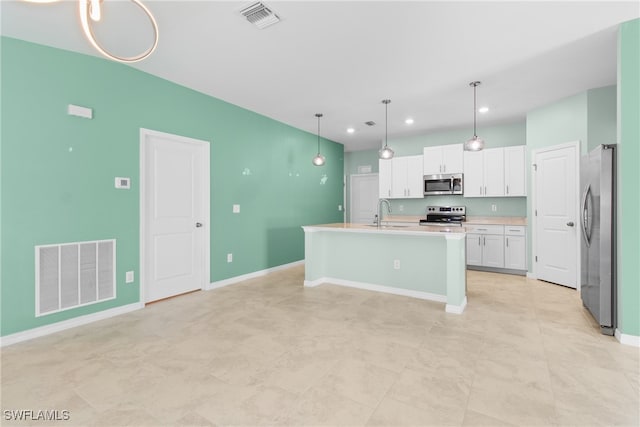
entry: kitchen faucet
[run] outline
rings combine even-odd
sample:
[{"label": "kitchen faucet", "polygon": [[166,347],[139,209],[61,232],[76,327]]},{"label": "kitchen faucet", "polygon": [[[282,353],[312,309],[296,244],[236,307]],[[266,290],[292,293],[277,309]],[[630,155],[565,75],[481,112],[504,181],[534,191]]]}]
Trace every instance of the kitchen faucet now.
[{"label": "kitchen faucet", "polygon": [[381,197],[378,204],[377,227],[380,228],[382,223],[383,213],[382,205],[385,204],[387,205],[387,208],[389,215],[392,211],[391,206],[389,200],[382,198]]}]

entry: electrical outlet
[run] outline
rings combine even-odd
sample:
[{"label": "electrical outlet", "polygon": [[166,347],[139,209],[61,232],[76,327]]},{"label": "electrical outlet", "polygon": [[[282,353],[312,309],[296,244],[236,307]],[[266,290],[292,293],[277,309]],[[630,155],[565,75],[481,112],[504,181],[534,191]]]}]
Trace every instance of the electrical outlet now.
[{"label": "electrical outlet", "polygon": [[135,271],[127,271],[125,277],[125,283],[133,283],[135,279],[134,272]]},{"label": "electrical outlet", "polygon": [[400,268],[400,260],[394,260],[393,264],[393,268],[397,270],[401,269]]},{"label": "electrical outlet", "polygon": [[342,211],[343,210],[343,206],[342,205],[338,205],[338,211]]},{"label": "electrical outlet", "polygon": [[239,213],[240,211],[240,205],[238,204],[234,204],[232,209],[233,213]]},{"label": "electrical outlet", "polygon": [[497,210],[497,206],[496,204],[492,204],[491,206],[492,212],[496,212]]},{"label": "electrical outlet", "polygon": [[232,253],[228,253],[227,256],[227,262],[229,263],[233,262],[233,255]]},{"label": "electrical outlet", "polygon": [[404,211],[404,205],[399,205],[399,211],[402,212]]}]

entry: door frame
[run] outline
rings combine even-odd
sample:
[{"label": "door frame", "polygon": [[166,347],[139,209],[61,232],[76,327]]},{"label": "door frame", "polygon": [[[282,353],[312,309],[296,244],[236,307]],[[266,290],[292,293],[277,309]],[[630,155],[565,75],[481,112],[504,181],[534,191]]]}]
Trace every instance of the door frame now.
[{"label": "door frame", "polygon": [[[353,192],[353,178],[356,177],[356,178],[363,177],[371,177],[373,176],[378,177],[378,183],[379,181],[379,174],[377,173],[367,173],[363,174],[353,174],[349,175],[349,210],[348,214],[349,218],[349,222],[352,222]],[[377,191],[378,197],[379,195]]]},{"label": "door frame", "polygon": [[[537,181],[538,177],[536,169],[538,155],[542,153],[573,147],[575,150],[575,160],[576,164],[575,173],[575,186],[576,202],[574,208],[574,215],[577,220],[580,216],[580,176],[581,142],[580,140],[560,144],[541,148],[536,150],[532,150],[531,161],[531,172],[533,176],[531,180],[531,207],[532,225],[531,236],[532,242],[531,246],[532,250],[532,278],[537,279],[537,265],[535,258],[538,252],[537,244],[538,218],[535,214],[537,207]],[[580,293],[581,261],[581,241],[578,234],[576,241],[576,290]]]},{"label": "door frame", "polygon": [[148,252],[146,245],[147,229],[147,209],[145,201],[150,186],[146,181],[147,164],[146,149],[149,143],[147,137],[151,136],[168,138],[179,142],[198,146],[203,150],[202,169],[202,216],[205,220],[204,224],[202,280],[200,289],[206,289],[210,279],[210,215],[210,142],[173,134],[142,128],[140,128],[140,166],[139,170],[140,190],[139,199],[140,215],[139,230],[140,234],[139,285],[139,296],[141,304],[146,304],[145,292],[148,286],[147,282],[146,259]]}]

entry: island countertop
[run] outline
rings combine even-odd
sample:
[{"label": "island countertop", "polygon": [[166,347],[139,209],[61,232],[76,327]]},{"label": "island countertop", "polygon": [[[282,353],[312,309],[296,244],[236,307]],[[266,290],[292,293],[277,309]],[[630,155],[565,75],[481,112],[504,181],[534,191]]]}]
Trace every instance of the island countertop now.
[{"label": "island countertop", "polygon": [[428,235],[459,235],[464,238],[465,232],[464,227],[429,226],[411,225],[382,225],[381,227],[371,224],[349,223],[333,223],[329,224],[311,225],[301,227],[306,231],[321,230],[330,231],[364,233],[390,234],[417,235],[423,236]]}]

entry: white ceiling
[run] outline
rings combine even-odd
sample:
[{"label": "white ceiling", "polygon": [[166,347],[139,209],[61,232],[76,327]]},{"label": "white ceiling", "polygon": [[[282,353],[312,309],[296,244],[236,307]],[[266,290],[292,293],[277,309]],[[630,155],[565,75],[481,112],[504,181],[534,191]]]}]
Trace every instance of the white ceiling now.
[{"label": "white ceiling", "polygon": [[[479,79],[478,105],[489,105],[490,112],[478,117],[478,134],[482,137],[482,126],[524,118],[527,111],[588,89],[616,83],[616,25],[640,16],[638,1],[532,1],[528,2],[388,1],[264,1],[281,16],[282,22],[259,31],[238,14],[250,1],[145,1],[157,20],[160,30],[160,43],[154,55],[133,67],[313,133],[317,131],[316,113],[323,113],[321,135],[345,145],[346,152],[378,147],[384,136],[384,106],[380,101],[389,97],[389,137],[425,133],[438,129],[472,125],[472,90],[467,83]],[[97,56],[81,32],[75,0],[44,4],[2,0],[2,35]],[[144,50],[152,33],[148,23],[132,2],[103,1],[103,20],[95,30],[108,48],[125,55]],[[409,115],[416,120],[412,127],[403,123]],[[371,128],[362,124],[371,119],[379,124]],[[350,125],[357,130],[353,135],[345,133]]]}]

